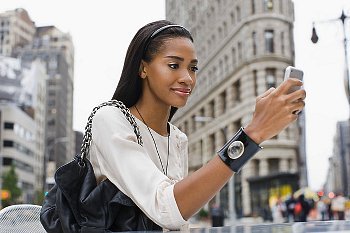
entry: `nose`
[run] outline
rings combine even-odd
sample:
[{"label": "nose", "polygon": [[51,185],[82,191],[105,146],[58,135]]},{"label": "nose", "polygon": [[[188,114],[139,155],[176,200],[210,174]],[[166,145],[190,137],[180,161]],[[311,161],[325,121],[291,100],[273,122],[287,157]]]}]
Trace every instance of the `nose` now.
[{"label": "nose", "polygon": [[189,72],[191,71],[185,70],[181,73],[181,75],[179,81],[179,83],[185,84],[187,86],[192,86],[194,83],[194,75],[196,74]]}]

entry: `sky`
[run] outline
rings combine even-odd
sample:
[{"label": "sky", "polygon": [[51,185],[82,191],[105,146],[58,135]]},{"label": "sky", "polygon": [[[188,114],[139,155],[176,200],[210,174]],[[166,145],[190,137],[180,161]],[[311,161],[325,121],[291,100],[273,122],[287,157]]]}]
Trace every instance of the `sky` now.
[{"label": "sky", "polygon": [[[93,107],[111,98],[116,87],[121,71],[127,48],[133,36],[140,27],[151,21],[165,18],[165,0],[144,1],[140,0],[129,0],[119,1],[115,0],[85,1],[57,0],[1,0],[0,12],[22,7],[27,10],[31,18],[37,26],[53,25],[62,31],[72,35],[75,48],[74,95],[74,111],[73,126],[75,130],[83,131],[89,115]],[[336,122],[347,119],[349,115],[349,107],[344,89],[343,74],[344,64],[343,31],[340,20],[330,21],[328,20],[340,18],[342,8],[350,17],[350,0],[294,0],[295,14],[294,34],[295,50],[295,66],[304,71],[304,86],[307,92],[305,112],[306,116],[306,133],[308,173],[309,186],[314,189],[322,187],[326,177],[328,166],[328,159],[332,154]],[[315,20],[320,42],[314,44],[310,42],[312,25]],[[346,22],[348,26],[347,34],[350,34],[350,22]]]}]

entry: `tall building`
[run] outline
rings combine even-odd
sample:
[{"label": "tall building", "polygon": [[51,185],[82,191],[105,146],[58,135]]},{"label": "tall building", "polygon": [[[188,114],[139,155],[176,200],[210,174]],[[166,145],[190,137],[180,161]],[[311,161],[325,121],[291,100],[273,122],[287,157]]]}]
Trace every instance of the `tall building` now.
[{"label": "tall building", "polygon": [[23,192],[22,201],[26,203],[32,203],[37,192],[42,190],[42,186],[45,133],[44,129],[45,125],[46,83],[47,76],[45,68],[41,62],[37,60],[32,62],[29,67],[23,67],[19,59],[6,57],[0,57],[0,115],[0,168],[0,175],[9,169],[10,165],[15,165],[15,169],[19,179],[18,183]]},{"label": "tall building", "polygon": [[38,27],[32,44],[24,48],[18,53],[23,63],[30,62],[35,59],[39,59],[45,63],[48,77],[47,82],[46,128],[45,126],[46,138],[46,158],[50,165],[50,169],[47,170],[47,177],[53,177],[53,172],[60,166],[67,162],[74,154],[75,147],[73,125],[73,96],[74,74],[74,51],[71,36],[62,32],[54,26],[49,26],[45,27]]},{"label": "tall building", "polygon": [[[283,81],[284,71],[287,66],[294,64],[294,46],[293,35],[294,7],[291,0],[268,0],[264,1],[252,0],[195,0],[191,1],[179,0],[166,0],[166,19],[183,25],[190,30],[193,36],[199,62],[199,69],[196,87],[186,106],[175,114],[173,122],[183,131],[187,134],[189,141],[189,160],[190,172],[199,168],[213,157],[222,146],[240,127],[248,124],[252,117],[256,98],[271,87],[275,87]],[[263,149],[236,174],[212,201],[218,203],[232,215],[240,216],[261,215],[280,197],[286,197],[301,186],[307,186],[306,159],[304,133],[304,119],[302,116],[297,123],[292,124],[275,137],[263,143]]]},{"label": "tall building", "polygon": [[47,175],[46,165],[42,180],[45,182],[47,176],[52,176],[55,169],[68,161],[72,158],[66,155],[73,156],[75,148],[73,125],[73,101],[74,69],[74,48],[70,34],[62,32],[54,26],[36,27],[24,9],[16,9],[0,14],[0,51],[8,56],[16,57],[20,59],[23,67],[30,66],[35,59],[43,62],[48,77],[46,81],[46,104],[45,109],[46,113],[44,130],[45,134],[45,145],[44,149],[45,157],[45,165],[48,161],[51,166],[51,173]]},{"label": "tall building", "polygon": [[350,172],[350,154],[349,141],[350,137],[349,130],[349,121],[339,121],[336,126],[336,133],[334,139],[334,143],[333,154],[329,160],[329,166],[325,188],[326,193],[331,192],[342,192],[346,196],[350,196],[350,186],[349,182]]},{"label": "tall building", "polygon": [[19,8],[14,10],[5,12],[0,14],[0,55],[7,56],[15,56],[16,49],[21,48],[31,43],[33,40],[36,29],[34,22],[30,18],[26,10],[22,9],[23,8]]}]

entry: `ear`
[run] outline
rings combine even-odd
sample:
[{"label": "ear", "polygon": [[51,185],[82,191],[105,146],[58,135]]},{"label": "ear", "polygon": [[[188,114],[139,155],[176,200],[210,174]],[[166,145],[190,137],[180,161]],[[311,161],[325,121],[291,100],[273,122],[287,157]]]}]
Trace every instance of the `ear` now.
[{"label": "ear", "polygon": [[141,62],[139,70],[139,74],[140,78],[145,79],[147,76],[147,69],[146,67],[147,65],[145,61],[141,60]]}]

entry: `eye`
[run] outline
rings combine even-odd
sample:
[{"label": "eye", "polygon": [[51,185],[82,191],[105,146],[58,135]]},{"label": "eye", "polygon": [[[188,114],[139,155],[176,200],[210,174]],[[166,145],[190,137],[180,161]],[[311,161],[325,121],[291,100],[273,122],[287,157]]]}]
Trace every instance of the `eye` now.
[{"label": "eye", "polygon": [[193,66],[189,69],[191,69],[191,71],[196,72],[198,71],[198,67],[197,66]]},{"label": "eye", "polygon": [[169,64],[168,66],[172,69],[176,69],[180,66],[177,64]]}]

